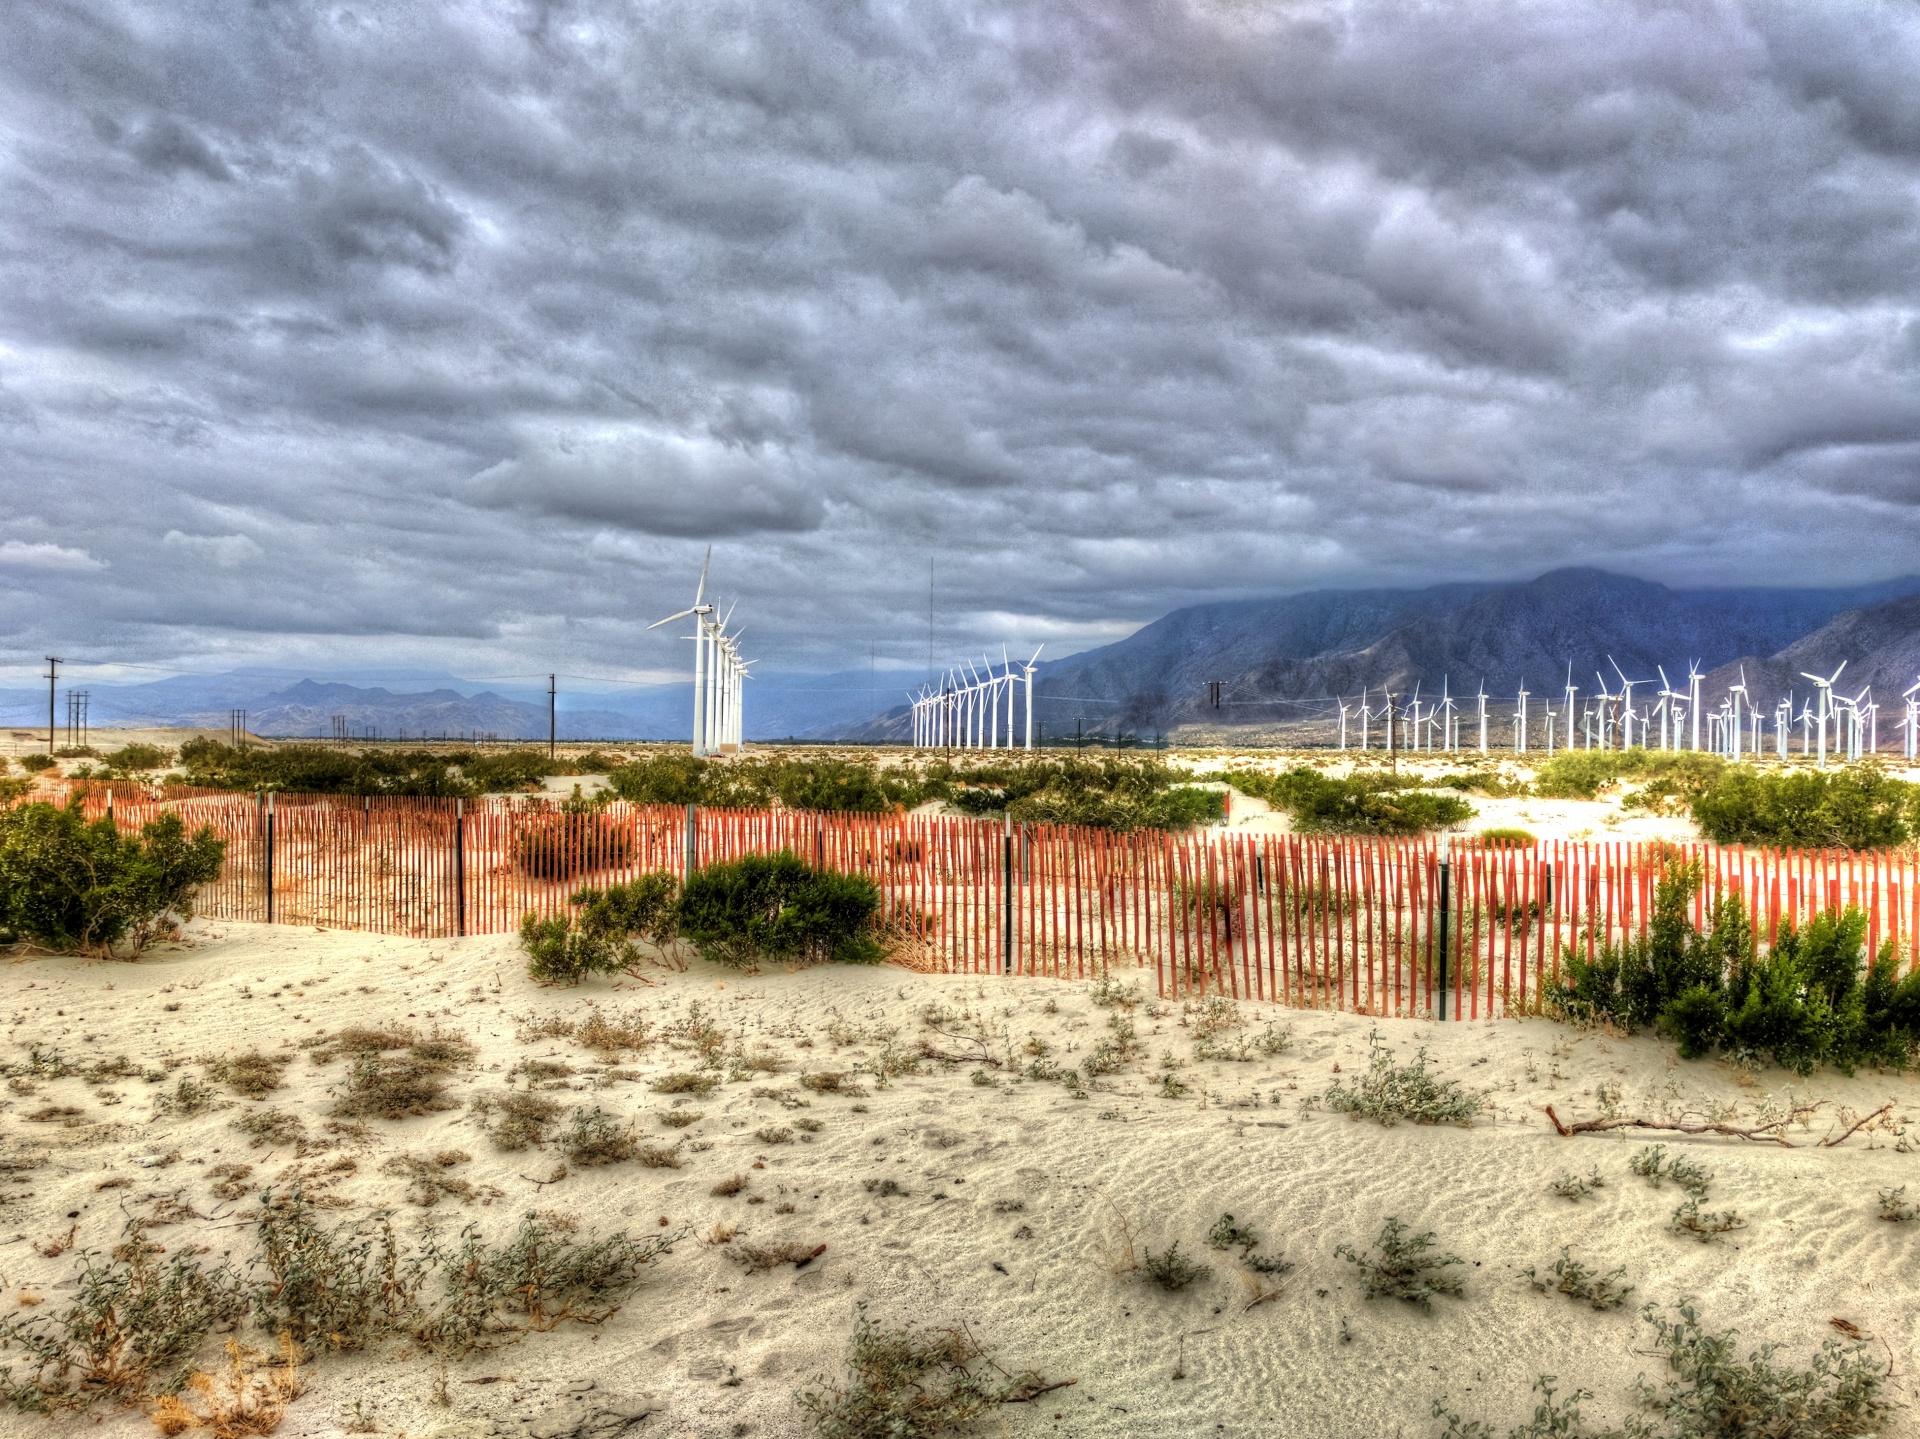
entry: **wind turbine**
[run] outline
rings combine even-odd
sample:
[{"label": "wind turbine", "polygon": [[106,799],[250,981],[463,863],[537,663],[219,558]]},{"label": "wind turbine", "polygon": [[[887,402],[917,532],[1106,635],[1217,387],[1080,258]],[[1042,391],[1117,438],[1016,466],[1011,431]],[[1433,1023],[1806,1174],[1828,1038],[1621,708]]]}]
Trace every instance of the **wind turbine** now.
[{"label": "wind turbine", "polygon": [[1692,740],[1691,747],[1695,752],[1700,749],[1701,686],[1703,677],[1697,668],[1697,662],[1689,661],[1689,710],[1692,717]]},{"label": "wind turbine", "polygon": [[1523,679],[1517,695],[1517,707],[1515,715],[1515,751],[1522,754],[1526,753],[1527,729],[1527,701],[1529,694],[1524,687]]},{"label": "wind turbine", "polygon": [[694,674],[692,751],[694,755],[704,757],[711,753],[708,731],[711,714],[707,689],[709,636],[709,622],[715,607],[704,602],[704,591],[713,548],[709,545],[700,576],[693,605],[647,627],[656,628],[690,616],[696,618],[696,635],[692,637],[696,645]]},{"label": "wind turbine", "polygon": [[[1613,665],[1623,687],[1623,750],[1631,748],[1633,743],[1633,721],[1635,717],[1632,708],[1632,693],[1634,685],[1647,683],[1649,681],[1628,679],[1610,654],[1609,663]],[[1644,748],[1644,729],[1641,742]]]},{"label": "wind turbine", "polygon": [[1477,698],[1478,706],[1479,752],[1484,755],[1488,749],[1487,727],[1488,723],[1487,698],[1483,678]]},{"label": "wind turbine", "polygon": [[1570,751],[1574,749],[1575,697],[1578,689],[1571,681],[1571,660],[1568,661],[1567,680],[1565,685],[1567,732],[1566,748]]},{"label": "wind turbine", "polygon": [[1827,741],[1827,723],[1831,708],[1832,687],[1847,664],[1844,660],[1831,676],[1824,678],[1805,672],[1800,672],[1815,683],[1819,705],[1818,720],[1820,728],[1818,744],[1818,763],[1823,769],[1826,763]]},{"label": "wind turbine", "polygon": [[1740,670],[1740,682],[1729,687],[1731,737],[1730,758],[1736,762],[1740,759],[1742,730],[1741,709],[1748,696],[1743,665]]},{"label": "wind turbine", "polygon": [[1905,723],[1906,727],[1905,758],[1911,761],[1916,758],[1916,751],[1920,746],[1920,697],[1920,680],[1903,692],[1903,699],[1907,701]]}]

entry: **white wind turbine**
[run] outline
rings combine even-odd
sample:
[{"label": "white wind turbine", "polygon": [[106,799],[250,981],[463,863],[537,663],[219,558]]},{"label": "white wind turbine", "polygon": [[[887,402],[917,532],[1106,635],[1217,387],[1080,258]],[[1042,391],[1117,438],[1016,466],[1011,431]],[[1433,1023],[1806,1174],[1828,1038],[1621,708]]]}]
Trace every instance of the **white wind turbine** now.
[{"label": "white wind turbine", "polygon": [[1689,711],[1692,717],[1692,729],[1691,748],[1697,752],[1701,746],[1700,726],[1701,710],[1701,688],[1703,677],[1697,668],[1697,662],[1689,661]]},{"label": "white wind turbine", "polygon": [[710,638],[709,629],[714,607],[704,602],[704,589],[711,558],[710,545],[702,568],[693,606],[648,626],[653,629],[690,616],[696,618],[696,635],[692,637],[696,645],[694,678],[692,752],[703,757],[713,753],[708,735],[713,714],[708,682]]},{"label": "white wind turbine", "polygon": [[1811,679],[1816,687],[1819,708],[1817,718],[1819,726],[1818,751],[1818,763],[1820,767],[1825,767],[1827,748],[1827,728],[1832,706],[1832,686],[1846,666],[1845,660],[1831,676],[1823,678],[1803,671],[1801,676]]},{"label": "white wind turbine", "polygon": [[1478,734],[1479,752],[1484,755],[1487,751],[1488,743],[1487,728],[1488,724],[1487,697],[1483,680],[1477,697],[1478,711]]},{"label": "white wind turbine", "polygon": [[1524,689],[1524,679],[1517,693],[1517,706],[1514,719],[1515,729],[1515,752],[1525,754],[1527,744],[1527,701],[1530,693]]},{"label": "white wind turbine", "polygon": [[[1631,680],[1627,678],[1611,655],[1608,655],[1609,662],[1614,668],[1623,688],[1622,692],[1623,708],[1622,714],[1623,732],[1622,750],[1633,747],[1633,724],[1635,717],[1632,708],[1632,692],[1635,685],[1649,682],[1644,680]],[[1644,730],[1642,736],[1642,744],[1644,748]]]},{"label": "white wind turbine", "polygon": [[1903,698],[1906,702],[1904,723],[1906,729],[1904,757],[1912,762],[1920,751],[1920,680],[1915,685],[1903,692]]},{"label": "white wind turbine", "polygon": [[1729,758],[1736,762],[1741,758],[1742,708],[1748,697],[1743,665],[1740,670],[1740,682],[1729,687],[1730,729],[1730,745]]},{"label": "white wind turbine", "polygon": [[1450,687],[1448,679],[1443,676],[1443,697],[1440,710],[1444,751],[1451,753],[1455,747],[1455,729],[1454,712],[1456,707],[1450,696]]}]

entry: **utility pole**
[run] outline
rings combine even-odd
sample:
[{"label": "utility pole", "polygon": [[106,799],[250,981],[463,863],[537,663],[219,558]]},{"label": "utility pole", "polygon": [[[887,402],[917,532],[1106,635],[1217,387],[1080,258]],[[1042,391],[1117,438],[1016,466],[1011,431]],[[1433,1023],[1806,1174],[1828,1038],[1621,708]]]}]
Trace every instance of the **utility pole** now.
[{"label": "utility pole", "polygon": [[58,663],[64,662],[58,657],[48,656],[49,670],[47,677],[49,682],[49,690],[48,751],[49,757],[53,756],[56,746],[56,705],[55,684]]},{"label": "utility pole", "polygon": [[550,760],[555,758],[557,733],[557,698],[556,675],[549,674],[549,716],[550,720],[549,753]]}]

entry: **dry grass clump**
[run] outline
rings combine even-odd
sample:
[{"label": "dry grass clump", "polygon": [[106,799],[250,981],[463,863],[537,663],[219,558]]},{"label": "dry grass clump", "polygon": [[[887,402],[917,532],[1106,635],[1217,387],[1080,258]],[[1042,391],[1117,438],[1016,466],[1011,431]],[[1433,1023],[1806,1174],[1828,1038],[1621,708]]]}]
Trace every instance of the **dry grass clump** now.
[{"label": "dry grass clump", "polygon": [[711,1074],[681,1073],[670,1073],[655,1078],[649,1087],[656,1092],[666,1094],[691,1094],[703,1098],[712,1093],[720,1083],[719,1077]]},{"label": "dry grass clump", "polygon": [[659,1118],[661,1123],[670,1128],[680,1129],[690,1127],[700,1121],[704,1116],[700,1111],[688,1110],[671,1110],[660,1113]]},{"label": "dry grass clump", "polygon": [[157,1096],[154,1107],[157,1113],[181,1117],[194,1117],[218,1107],[222,1104],[216,1091],[193,1075],[183,1075],[171,1093]]},{"label": "dry grass clump", "polygon": [[866,1093],[851,1073],[836,1071],[823,1071],[802,1075],[799,1079],[800,1085],[813,1092],[851,1097],[864,1097]]},{"label": "dry grass clump", "polygon": [[786,1144],[793,1142],[793,1129],[783,1126],[771,1126],[757,1130],[754,1137],[762,1143],[772,1145]]},{"label": "dry grass clump", "polygon": [[236,1118],[232,1123],[233,1128],[250,1136],[250,1147],[259,1148],[269,1145],[279,1146],[299,1143],[305,1136],[305,1127],[298,1117],[277,1108],[250,1111]]},{"label": "dry grass clump", "polygon": [[487,1135],[496,1148],[509,1152],[518,1152],[545,1141],[548,1126],[561,1114],[561,1104],[541,1094],[511,1090],[502,1093],[476,1095],[469,1106],[480,1119]]},{"label": "dry grass clump", "polygon": [[796,1241],[783,1241],[765,1244],[735,1243],[728,1250],[729,1257],[752,1273],[766,1272],[783,1264],[791,1264],[803,1268],[826,1251],[825,1243],[811,1245]]},{"label": "dry grass clump", "polygon": [[247,1182],[254,1171],[252,1165],[232,1163],[213,1166],[207,1172],[207,1178],[212,1181],[211,1190],[215,1197],[225,1200],[238,1200],[253,1190],[254,1186]]},{"label": "dry grass clump", "polygon": [[1357,1118],[1368,1118],[1389,1126],[1402,1118],[1425,1124],[1451,1123],[1465,1127],[1490,1105],[1486,1095],[1466,1092],[1457,1082],[1438,1079],[1427,1071],[1427,1050],[1420,1048],[1412,1065],[1394,1066],[1392,1050],[1384,1046],[1376,1030],[1369,1033],[1369,1069],[1350,1084],[1338,1080],[1323,1093],[1322,1102],[1329,1108]]},{"label": "dry grass clump", "polygon": [[1539,1274],[1530,1266],[1522,1272],[1535,1289],[1541,1293],[1558,1292],[1601,1311],[1620,1308],[1634,1287],[1617,1283],[1627,1272],[1623,1265],[1602,1273],[1571,1257],[1570,1246],[1563,1246],[1560,1258],[1556,1260],[1547,1274]]},{"label": "dry grass clump", "polygon": [[583,1108],[574,1110],[568,1127],[559,1142],[569,1161],[577,1165],[597,1166],[625,1161],[634,1157],[639,1146],[632,1124],[622,1124],[596,1106],[590,1110]]},{"label": "dry grass clump", "polygon": [[311,1036],[300,1046],[310,1051],[310,1060],[317,1065],[324,1065],[341,1055],[360,1055],[388,1052],[408,1048],[415,1040],[415,1033],[404,1025],[391,1030],[351,1027],[333,1033]]},{"label": "dry grass clump", "polygon": [[909,1192],[897,1181],[890,1178],[880,1178],[864,1180],[863,1189],[879,1198],[898,1197],[909,1197]]},{"label": "dry grass clump", "polygon": [[448,1110],[456,1106],[445,1094],[447,1065],[406,1056],[386,1058],[375,1052],[362,1053],[355,1064],[344,1091],[331,1112],[336,1116],[346,1118],[372,1117],[392,1120]]},{"label": "dry grass clump", "polygon": [[264,1054],[254,1050],[243,1054],[203,1058],[201,1062],[210,1078],[246,1098],[258,1099],[282,1086],[285,1067],[292,1061],[292,1054]]},{"label": "dry grass clump", "polygon": [[627,1053],[642,1050],[650,1043],[650,1025],[637,1009],[621,1014],[609,1015],[596,1006],[590,1006],[588,1017],[575,1028],[573,1036],[579,1044],[610,1059],[616,1059]]},{"label": "dry grass clump", "polygon": [[632,1157],[640,1166],[648,1168],[668,1168],[677,1169],[683,1167],[685,1162],[677,1145],[672,1147],[643,1143],[637,1146]]},{"label": "dry grass clump", "polygon": [[710,1194],[715,1197],[735,1197],[750,1187],[750,1178],[743,1174],[736,1174],[716,1183],[710,1190]]},{"label": "dry grass clump", "polygon": [[1458,1255],[1435,1251],[1436,1237],[1431,1231],[1415,1235],[1395,1217],[1388,1217],[1378,1238],[1363,1252],[1346,1243],[1336,1247],[1335,1253],[1360,1269],[1366,1298],[1388,1297],[1403,1300],[1430,1311],[1433,1296],[1443,1294],[1458,1297],[1464,1295],[1464,1280],[1448,1271],[1465,1263]]},{"label": "dry grass clump", "polygon": [[845,1380],[802,1393],[798,1400],[821,1439],[928,1439],[964,1428],[972,1421],[1007,1403],[1029,1401],[1058,1387],[1033,1370],[1010,1374],[991,1361],[991,1351],[963,1328],[882,1330],[871,1324],[862,1305],[847,1359]]},{"label": "dry grass clump", "polygon": [[384,1173],[408,1179],[407,1203],[430,1208],[445,1196],[469,1203],[478,1198],[489,1201],[501,1192],[489,1185],[477,1190],[469,1180],[452,1176],[448,1171],[471,1160],[471,1156],[461,1150],[447,1149],[425,1158],[409,1155],[392,1156],[381,1166]]},{"label": "dry grass clump", "polygon": [[272,1358],[229,1337],[225,1345],[228,1362],[225,1371],[219,1374],[196,1370],[185,1383],[186,1394],[164,1394],[149,1408],[149,1416],[161,1435],[174,1436],[194,1430],[208,1430],[215,1439],[242,1439],[274,1433],[284,1416],[287,1405],[305,1391],[298,1371],[306,1356],[286,1333],[281,1335],[278,1353]]}]

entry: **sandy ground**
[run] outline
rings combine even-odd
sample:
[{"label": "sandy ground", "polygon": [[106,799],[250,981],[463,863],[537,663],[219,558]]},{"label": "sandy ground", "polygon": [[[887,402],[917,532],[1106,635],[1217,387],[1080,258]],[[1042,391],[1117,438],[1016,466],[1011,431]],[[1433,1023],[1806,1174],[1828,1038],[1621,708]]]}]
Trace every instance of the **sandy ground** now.
[{"label": "sandy ground", "polygon": [[[1147,1053],[1076,1100],[1061,1084],[1012,1076],[1033,1038],[1073,1065],[1111,1030],[1085,983],[922,976],[888,967],[740,975],[703,966],[563,990],[534,986],[507,938],[426,941],[221,924],[131,965],[38,957],[11,966],[2,1060],[17,1065],[37,1043],[79,1060],[123,1054],[164,1080],[46,1081],[0,1093],[0,1157],[47,1161],[0,1177],[0,1316],[72,1296],[73,1256],[35,1252],[74,1224],[79,1248],[109,1246],[128,1212],[174,1198],[199,1215],[153,1231],[160,1242],[246,1257],[251,1194],[221,1200],[210,1188],[216,1165],[251,1165],[242,1187],[305,1175],[355,1215],[391,1207],[405,1236],[472,1223],[498,1238],[529,1208],[574,1215],[585,1229],[738,1226],[743,1239],[827,1246],[815,1263],[749,1275],[722,1245],[682,1241],[619,1313],[600,1328],[566,1327],[449,1366],[446,1407],[433,1402],[436,1361],[399,1350],[316,1362],[280,1433],[432,1436],[804,1435],[795,1390],[839,1366],[860,1302],[880,1321],[970,1325],[1008,1365],[1079,1382],[987,1420],[981,1432],[1026,1435],[1431,1435],[1437,1394],[1504,1429],[1531,1411],[1528,1386],[1544,1371],[1597,1391],[1589,1417],[1619,1418],[1636,1373],[1657,1370],[1632,1305],[1695,1296],[1706,1320],[1808,1355],[1841,1317],[1863,1328],[1894,1365],[1899,1399],[1920,1362],[1920,1226],[1878,1220],[1877,1192],[1903,1183],[1920,1196],[1920,1159],[1892,1128],[1820,1150],[1826,1115],[1790,1149],[1713,1138],[1668,1141],[1715,1172],[1709,1207],[1737,1209],[1748,1227],[1709,1245],[1667,1232],[1677,1194],[1628,1173],[1642,1137],[1556,1137],[1542,1111],[1591,1116],[1610,1085],[1630,1112],[1676,1104],[1754,1106],[1791,1091],[1864,1112],[1891,1100],[1897,1126],[1920,1110],[1913,1076],[1744,1074],[1719,1063],[1680,1064],[1662,1042],[1577,1033],[1544,1021],[1377,1025],[1404,1060],[1427,1044],[1441,1073],[1491,1093],[1494,1110],[1468,1129],[1359,1122],[1302,1103],[1365,1065],[1368,1018],[1241,1004],[1249,1029],[1290,1028],[1290,1052],[1246,1063],[1198,1062],[1182,1011],[1144,1001],[1130,1013]],[[684,1168],[579,1167],[555,1184],[556,1151],[498,1152],[465,1108],[322,1139],[345,1064],[294,1060],[278,1093],[187,1119],[157,1112],[155,1101],[212,1056],[283,1047],[346,1024],[457,1028],[480,1049],[452,1086],[460,1098],[502,1090],[517,1065],[546,1059],[554,1097],[631,1118],[650,1140],[682,1142]],[[653,1076],[695,1068],[695,1056],[666,1037],[610,1063],[565,1040],[516,1038],[541,1017],[581,1018],[590,1006],[649,1019],[656,1036],[698,1005],[740,1051],[779,1067],[697,1099],[652,1092]],[[1388,1215],[1429,1230],[1468,1262],[1466,1295],[1420,1310],[1366,1299],[1335,1245],[1371,1241]],[[799,1088],[801,1074],[872,1066],[882,1047],[959,1049],[924,1018],[939,1010],[946,1031],[983,1027],[1002,1066],[934,1063],[848,1098]],[[1623,1263],[1636,1290],[1628,1309],[1604,1314],[1529,1287],[1518,1271],[1553,1261],[1563,1244],[1604,1269]],[[1232,1255],[1209,1250],[1204,1236],[1229,1211],[1296,1264],[1279,1297],[1251,1308]],[[1155,1250],[1176,1241],[1213,1273],[1178,1295],[1114,1270],[1123,1222]],[[472,1156],[447,1171],[475,1194],[415,1205],[386,1161],[452,1149]],[[253,1148],[232,1121],[271,1103],[332,1149]],[[152,1434],[139,1414],[0,1420],[5,1434]],[[1547,1184],[1571,1170],[1606,1180],[1585,1203],[1554,1197]],[[1161,1097],[1163,1055],[1190,1094]],[[752,1181],[739,1197],[710,1193],[733,1174]],[[659,1117],[678,1108],[702,1117],[677,1131]]]}]

